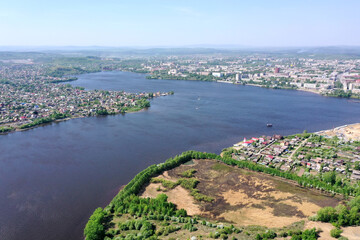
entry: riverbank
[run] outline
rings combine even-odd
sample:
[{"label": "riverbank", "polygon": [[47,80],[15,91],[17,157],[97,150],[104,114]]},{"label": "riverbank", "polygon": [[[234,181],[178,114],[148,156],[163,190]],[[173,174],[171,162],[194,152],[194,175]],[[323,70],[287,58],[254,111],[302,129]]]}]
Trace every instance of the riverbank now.
[{"label": "riverbank", "polygon": [[[323,94],[322,95],[321,91],[314,89],[298,88],[288,88],[279,86],[277,87],[268,87],[270,88],[263,86],[265,85],[255,84],[244,84],[246,85],[258,87],[271,89],[294,90],[308,92],[316,94],[323,96],[327,96]],[[233,83],[236,84],[240,84],[240,85],[243,83]],[[334,95],[333,97],[335,97]],[[338,98],[340,98],[339,96]]]},{"label": "riverbank", "polygon": [[336,89],[335,92],[337,91],[341,92],[336,94],[328,91],[329,92],[326,92],[316,89],[301,88],[295,87],[297,88],[287,87],[278,86],[274,87],[267,87],[263,85],[257,84],[244,84],[247,85],[259,87],[271,89],[276,89],[291,90],[295,90],[313,93],[316,94],[326,97],[342,98],[349,99],[360,99],[360,96],[358,95],[354,95],[350,92],[345,92],[342,90]]},{"label": "riverbank", "polygon": [[225,83],[239,85],[245,85],[258,87],[270,89],[290,90],[295,90],[313,93],[316,94],[323,96],[340,98],[359,99],[357,96],[344,97],[336,95],[328,95],[320,91],[321,90],[313,89],[302,88],[286,87],[279,86],[273,87],[266,87],[265,85],[249,83],[237,83],[232,81],[218,80],[205,80],[197,79],[191,78],[193,79],[181,78],[174,78],[176,77],[170,78],[158,78],[155,76],[151,76],[151,75],[146,78],[148,79],[169,80],[176,80],[195,81],[210,82]]}]

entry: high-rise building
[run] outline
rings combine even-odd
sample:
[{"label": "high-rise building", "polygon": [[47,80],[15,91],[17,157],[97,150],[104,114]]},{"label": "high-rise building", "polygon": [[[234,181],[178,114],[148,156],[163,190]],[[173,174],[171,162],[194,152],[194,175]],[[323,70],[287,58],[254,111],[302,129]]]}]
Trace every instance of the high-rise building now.
[{"label": "high-rise building", "polygon": [[275,67],[274,72],[275,73],[279,73],[280,72],[280,68],[279,67]]}]

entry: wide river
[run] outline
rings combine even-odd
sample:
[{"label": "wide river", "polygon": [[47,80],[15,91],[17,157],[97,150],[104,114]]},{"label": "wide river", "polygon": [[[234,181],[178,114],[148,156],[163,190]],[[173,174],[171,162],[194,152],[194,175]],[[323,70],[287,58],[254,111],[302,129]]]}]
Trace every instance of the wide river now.
[{"label": "wide river", "polygon": [[[249,86],[244,86],[221,83],[167,80],[147,80],[143,74],[120,72],[103,72],[82,75],[72,84],[90,89],[124,90],[130,92],[174,91],[176,95],[157,98],[151,101],[151,106],[148,110],[124,115],[75,119],[29,130],[0,136],[0,240],[27,239],[42,240],[61,239],[81,239],[83,228],[88,218],[96,207],[107,205],[121,186],[125,184],[139,171],[152,164],[162,162],[168,158],[187,150],[198,150],[219,153],[224,148],[247,137],[264,135],[281,134],[285,135],[302,132],[305,128],[309,131],[316,131],[350,123],[360,122],[360,103],[350,100],[324,97],[311,93],[287,90],[272,90]],[[273,128],[265,127],[268,122],[273,123]]]}]

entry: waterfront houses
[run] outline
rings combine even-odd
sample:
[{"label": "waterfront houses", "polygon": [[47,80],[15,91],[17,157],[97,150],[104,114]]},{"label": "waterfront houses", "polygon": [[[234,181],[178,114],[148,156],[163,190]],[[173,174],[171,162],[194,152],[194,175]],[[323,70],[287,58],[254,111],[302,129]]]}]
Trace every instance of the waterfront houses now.
[{"label": "waterfront houses", "polygon": [[299,176],[303,174],[320,174],[332,171],[337,173],[340,178],[348,178],[351,180],[360,180],[360,151],[358,150],[360,142],[356,141],[346,141],[337,137],[326,137],[315,134],[304,133],[291,136],[283,137],[278,135],[270,136],[263,136],[259,138],[252,138],[249,140],[245,139],[232,147],[232,158],[241,161],[250,161],[273,168],[278,168],[285,171],[291,171],[297,173]]}]

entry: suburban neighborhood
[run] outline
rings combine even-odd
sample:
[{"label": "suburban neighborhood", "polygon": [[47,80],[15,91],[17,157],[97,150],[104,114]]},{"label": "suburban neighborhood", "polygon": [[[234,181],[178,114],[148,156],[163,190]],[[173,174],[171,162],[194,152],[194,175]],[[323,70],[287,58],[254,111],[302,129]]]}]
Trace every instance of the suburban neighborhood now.
[{"label": "suburban neighborhood", "polygon": [[286,171],[290,171],[296,173],[300,176],[304,174],[310,174],[315,175],[319,173],[335,172],[342,178],[347,178],[351,180],[360,180],[360,144],[359,139],[346,141],[342,138],[318,135],[317,133],[311,134],[304,131],[304,133],[284,137],[280,135],[253,137],[249,139],[244,138],[244,140],[236,144],[231,148],[232,158],[241,161],[245,160],[250,161],[273,168],[277,168]]}]

